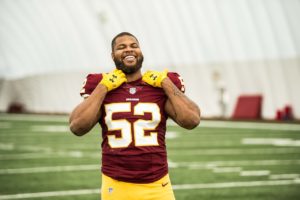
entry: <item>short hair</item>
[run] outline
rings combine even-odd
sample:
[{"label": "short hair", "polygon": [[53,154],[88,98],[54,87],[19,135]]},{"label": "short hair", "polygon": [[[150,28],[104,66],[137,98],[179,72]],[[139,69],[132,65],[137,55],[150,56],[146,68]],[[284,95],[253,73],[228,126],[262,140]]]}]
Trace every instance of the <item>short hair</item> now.
[{"label": "short hair", "polygon": [[111,45],[112,53],[115,45],[116,39],[120,37],[125,36],[125,35],[134,37],[137,41],[138,42],[139,42],[137,38],[132,34],[128,32],[122,32],[118,34],[112,39]]}]

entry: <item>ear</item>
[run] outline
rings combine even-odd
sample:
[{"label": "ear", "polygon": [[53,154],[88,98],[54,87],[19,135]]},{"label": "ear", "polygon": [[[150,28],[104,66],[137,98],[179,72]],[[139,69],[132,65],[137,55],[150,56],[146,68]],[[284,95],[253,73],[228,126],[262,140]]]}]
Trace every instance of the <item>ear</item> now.
[{"label": "ear", "polygon": [[115,57],[113,52],[111,52],[111,56],[114,61],[114,57]]}]

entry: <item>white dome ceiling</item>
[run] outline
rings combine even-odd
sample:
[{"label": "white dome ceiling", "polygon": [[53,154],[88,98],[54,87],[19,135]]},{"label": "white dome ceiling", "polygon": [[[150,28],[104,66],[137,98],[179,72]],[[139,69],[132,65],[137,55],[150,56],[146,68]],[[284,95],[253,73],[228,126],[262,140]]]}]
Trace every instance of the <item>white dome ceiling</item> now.
[{"label": "white dome ceiling", "polygon": [[156,0],[62,0],[29,0],[25,1],[13,0],[0,0],[0,77],[23,77],[31,74],[75,70],[95,70],[100,68],[104,70],[110,70],[113,64],[110,58],[110,42],[113,36],[122,31],[130,31],[138,37],[145,55],[145,62],[144,66],[154,68],[174,67],[182,65],[189,65],[233,61],[294,58],[299,58],[300,52],[300,0],[294,0]]},{"label": "white dome ceiling", "polygon": [[[188,95],[198,103],[203,110],[204,116],[220,116],[220,87],[224,87],[226,91],[224,98],[227,108],[226,115],[230,116],[234,108],[237,97],[242,94],[260,94],[264,96],[263,117],[273,118],[277,110],[288,104],[293,106],[297,117],[300,117],[300,93],[298,92],[300,83],[300,0],[125,0],[15,0],[0,0],[0,110],[5,110],[8,104],[22,98],[29,110],[37,111],[41,110],[54,112],[63,110],[70,111],[79,99],[74,100],[73,104],[61,102],[60,96],[70,99],[74,99],[75,92],[66,96],[65,92],[58,93],[55,87],[60,86],[63,91],[78,91],[86,73],[103,72],[110,71],[114,65],[110,56],[111,51],[110,46],[111,39],[120,32],[127,31],[136,35],[140,42],[145,58],[143,69],[154,69],[161,70],[165,68],[180,73],[185,81]],[[42,102],[47,96],[57,97],[50,102]],[[40,92],[34,91],[35,85],[43,85]],[[55,84],[44,85],[47,81],[42,77],[46,77]],[[69,83],[63,79],[71,79],[75,83]],[[3,84],[1,78],[10,81]],[[19,88],[11,91],[12,85]],[[24,93],[36,95],[27,97]],[[20,81],[25,84],[19,86]],[[39,108],[35,102],[39,102]]]}]

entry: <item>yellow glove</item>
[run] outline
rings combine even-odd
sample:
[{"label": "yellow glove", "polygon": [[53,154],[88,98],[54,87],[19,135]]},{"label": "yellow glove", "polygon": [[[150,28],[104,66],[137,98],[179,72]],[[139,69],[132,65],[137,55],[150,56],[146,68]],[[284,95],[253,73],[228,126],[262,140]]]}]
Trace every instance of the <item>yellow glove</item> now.
[{"label": "yellow glove", "polygon": [[100,81],[100,85],[101,84],[107,87],[107,90],[110,91],[117,88],[118,87],[123,83],[127,81],[126,76],[121,70],[115,69],[115,70],[109,73],[104,73],[103,76],[102,80]]},{"label": "yellow glove", "polygon": [[150,70],[145,73],[144,74],[142,78],[143,81],[154,87],[162,87],[161,84],[163,80],[167,77],[167,74],[168,70],[164,70],[163,72],[153,71]]}]

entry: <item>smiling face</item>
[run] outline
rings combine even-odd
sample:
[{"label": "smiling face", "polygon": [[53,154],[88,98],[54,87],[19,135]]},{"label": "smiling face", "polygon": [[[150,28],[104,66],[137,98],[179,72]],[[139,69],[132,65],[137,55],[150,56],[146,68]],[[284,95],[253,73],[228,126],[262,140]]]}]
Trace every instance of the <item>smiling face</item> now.
[{"label": "smiling face", "polygon": [[113,45],[112,54],[112,58],[114,61],[117,68],[118,69],[122,70],[125,74],[132,74],[139,70],[142,66],[143,59],[143,55],[139,46],[139,44],[136,38],[132,36],[128,35],[123,35],[121,36],[116,38]]}]

